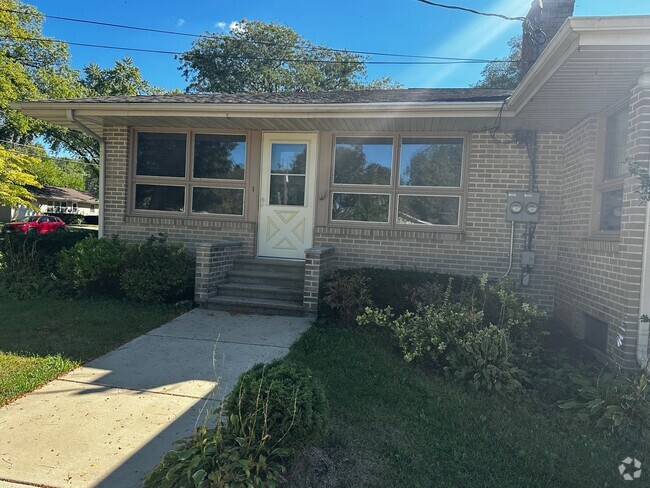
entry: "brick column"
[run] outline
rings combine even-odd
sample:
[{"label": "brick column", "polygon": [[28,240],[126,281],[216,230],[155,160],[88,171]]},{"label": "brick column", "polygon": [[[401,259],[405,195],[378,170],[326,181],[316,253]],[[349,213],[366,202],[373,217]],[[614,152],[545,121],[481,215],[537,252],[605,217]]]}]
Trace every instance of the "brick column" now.
[{"label": "brick column", "polygon": [[196,249],[195,299],[196,302],[201,303],[205,301],[217,291],[217,286],[224,281],[227,273],[232,267],[235,260],[241,256],[242,252],[242,242],[236,241],[219,241],[212,243],[207,243],[199,244]]},{"label": "brick column", "polygon": [[303,300],[303,305],[306,313],[310,315],[317,315],[318,311],[318,304],[322,283],[329,274],[331,262],[335,248],[331,247],[318,246],[306,250],[304,289]]}]

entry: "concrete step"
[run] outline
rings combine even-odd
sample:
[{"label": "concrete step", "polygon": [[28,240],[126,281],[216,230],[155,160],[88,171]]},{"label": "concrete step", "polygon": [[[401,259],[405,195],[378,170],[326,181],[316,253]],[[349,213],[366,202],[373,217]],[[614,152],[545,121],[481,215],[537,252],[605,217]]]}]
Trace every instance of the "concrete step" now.
[{"label": "concrete step", "polygon": [[305,315],[302,303],[293,302],[258,298],[243,297],[225,296],[219,295],[214,297],[209,298],[202,306],[209,309],[235,312],[268,315],[303,316]]},{"label": "concrete step", "polygon": [[302,284],[296,281],[296,286],[292,287],[284,286],[258,284],[226,282],[218,286],[218,296],[231,296],[257,298],[268,299],[273,299],[287,301],[294,301],[298,303],[302,303],[304,290]]},{"label": "concrete step", "polygon": [[281,284],[286,287],[297,288],[303,286],[304,282],[304,274],[291,271],[279,270],[254,270],[240,269],[236,267],[227,273],[227,281],[234,283],[246,283],[253,284],[277,286]]},{"label": "concrete step", "polygon": [[293,261],[279,260],[246,258],[248,259],[240,259],[235,261],[234,268],[240,270],[253,271],[274,272],[300,275],[304,275],[305,266],[303,261]]}]

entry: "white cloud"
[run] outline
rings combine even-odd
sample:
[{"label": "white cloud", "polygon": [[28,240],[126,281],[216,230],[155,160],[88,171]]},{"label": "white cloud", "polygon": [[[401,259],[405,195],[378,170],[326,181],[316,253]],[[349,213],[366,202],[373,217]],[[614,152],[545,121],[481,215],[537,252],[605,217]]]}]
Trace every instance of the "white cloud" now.
[{"label": "white cloud", "polygon": [[232,21],[229,25],[229,31],[232,32],[239,33],[244,31],[244,28],[241,23],[236,21]]},{"label": "white cloud", "polygon": [[227,23],[223,21],[220,21],[215,23],[215,27],[222,30],[225,30]]},{"label": "white cloud", "polygon": [[[426,55],[470,58],[475,57],[513,26],[513,22],[491,17],[474,16],[473,20],[468,22],[452,36],[440,44]],[[430,87],[443,86],[444,81],[452,74],[465,65],[458,64],[442,65],[431,75],[432,70],[425,71],[420,67],[409,76],[415,81],[412,86],[425,86]],[[489,11],[506,13],[511,16],[525,16],[530,6],[530,0],[502,0]],[[520,29],[521,24],[516,22]]]},{"label": "white cloud", "polygon": [[177,27],[180,27],[184,25],[185,24],[185,20],[183,18],[179,18],[176,23]]}]

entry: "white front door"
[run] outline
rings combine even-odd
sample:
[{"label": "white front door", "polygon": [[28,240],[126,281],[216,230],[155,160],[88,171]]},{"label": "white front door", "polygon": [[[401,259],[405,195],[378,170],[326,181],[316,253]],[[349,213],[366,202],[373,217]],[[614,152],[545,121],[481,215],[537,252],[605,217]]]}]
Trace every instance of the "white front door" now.
[{"label": "white front door", "polygon": [[305,259],[304,251],[312,246],[315,199],[315,186],[317,151],[317,134],[283,133],[263,133],[258,240],[258,255],[266,257]]}]

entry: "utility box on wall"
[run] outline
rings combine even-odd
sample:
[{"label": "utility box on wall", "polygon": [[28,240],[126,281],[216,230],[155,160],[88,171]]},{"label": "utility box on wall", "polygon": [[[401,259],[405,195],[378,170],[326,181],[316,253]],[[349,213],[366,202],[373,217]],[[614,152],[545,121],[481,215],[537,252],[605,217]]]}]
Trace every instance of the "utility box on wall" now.
[{"label": "utility box on wall", "polygon": [[521,191],[507,191],[506,221],[523,222],[529,222],[536,223],[539,219],[539,214],[540,196],[539,192]]}]

